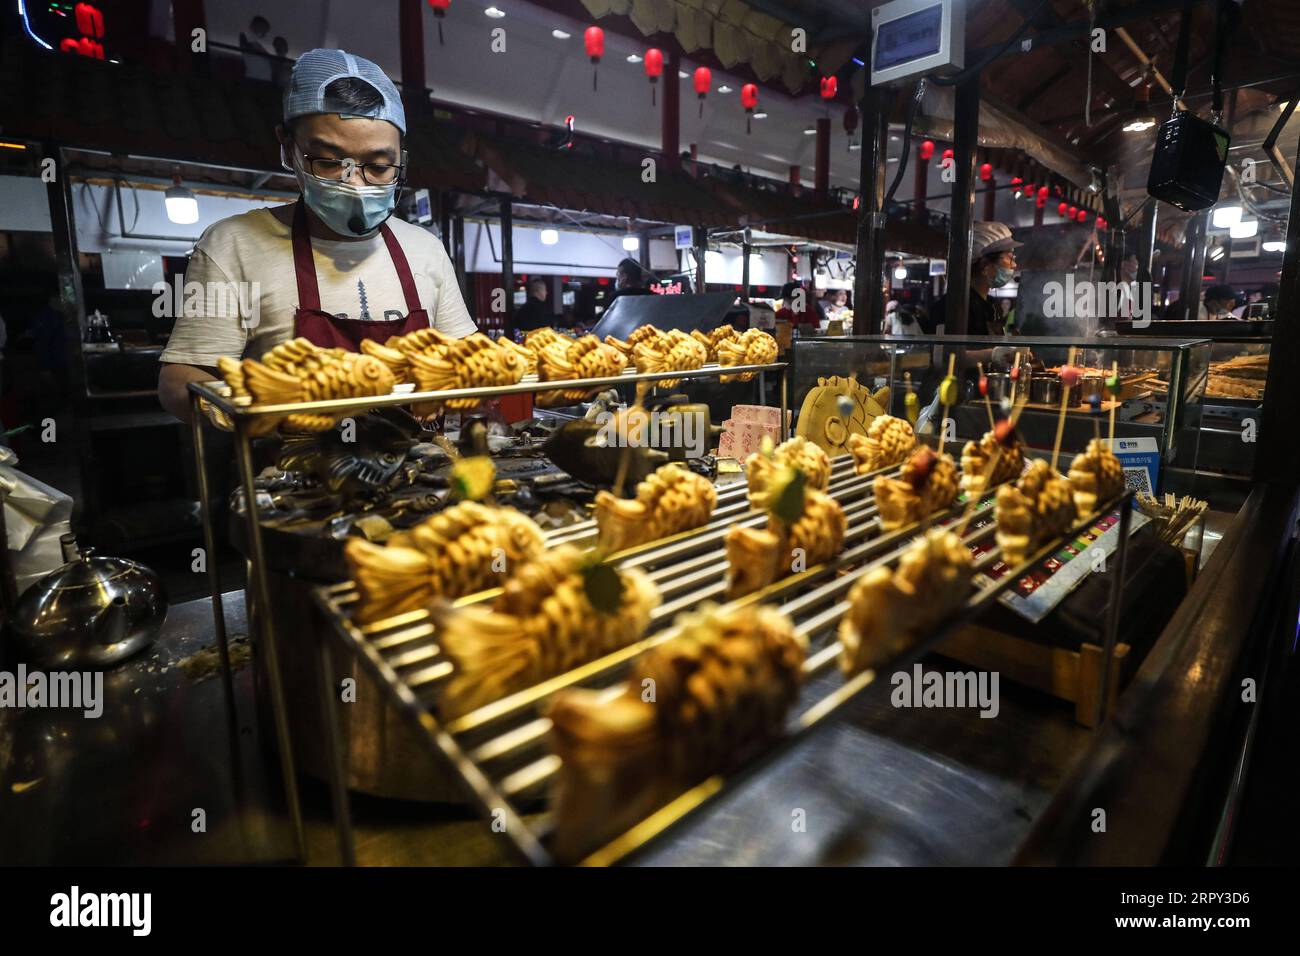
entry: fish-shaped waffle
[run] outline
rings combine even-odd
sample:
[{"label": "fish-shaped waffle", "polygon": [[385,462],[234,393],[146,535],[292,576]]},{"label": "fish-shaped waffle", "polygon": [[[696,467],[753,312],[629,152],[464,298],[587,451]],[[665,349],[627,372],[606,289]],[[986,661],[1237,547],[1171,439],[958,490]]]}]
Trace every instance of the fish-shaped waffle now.
[{"label": "fish-shaped waffle", "polygon": [[[969,494],[979,494],[988,488],[1016,479],[1024,468],[1023,446],[1013,431],[1006,431],[1006,440],[1000,441],[995,431],[991,430],[983,435],[979,442],[968,441],[963,448],[961,455],[961,488]],[[991,475],[989,470],[991,463],[993,469]]]},{"label": "fish-shaped waffle", "polygon": [[[538,352],[538,375],[541,380],[561,382],[566,380],[619,376],[626,366],[626,356],[615,347],[602,343],[594,335],[586,335],[566,346],[561,342],[552,343]],[[594,396],[600,389],[556,389],[537,393],[536,400],[539,405],[546,406],[584,401]]]},{"label": "fish-shaped waffle", "polygon": [[[775,361],[778,355],[778,346],[775,338],[767,332],[757,329],[749,329],[737,338],[720,341],[716,346],[718,361],[721,366],[770,364]],[[753,380],[756,372],[719,376],[722,382]]]},{"label": "fish-shaped waffle", "polygon": [[727,597],[739,597],[767,586],[789,575],[829,560],[841,550],[846,529],[846,517],[840,504],[824,492],[802,486],[802,510],[793,521],[779,516],[789,505],[791,475],[799,474],[788,468],[785,475],[769,481],[760,492],[751,493],[751,503],[770,512],[766,529],[736,526],[729,529],[725,538],[725,550],[729,561]]},{"label": "fish-shaped waffle", "polygon": [[1125,484],[1122,465],[1105,442],[1100,439],[1092,439],[1083,453],[1075,457],[1068,471],[1068,477],[1073,487],[1074,497],[1079,516],[1087,516],[1095,512],[1100,504],[1123,494]]},{"label": "fish-shaped waffle", "polygon": [[847,598],[848,608],[839,625],[839,637],[843,650],[840,659],[841,671],[850,676],[869,668],[878,669],[899,657],[964,603],[970,591],[973,572],[971,553],[956,534],[942,529],[933,529],[914,541],[900,558],[896,568],[880,567],[868,571],[854,583]]},{"label": "fish-shaped waffle", "polygon": [[829,457],[820,447],[798,435],[772,448],[769,439],[765,439],[765,446],[771,450],[755,452],[747,458],[744,465],[750,496],[762,491],[770,480],[788,466],[796,467],[804,476],[807,487],[823,491],[828,487],[831,468]]},{"label": "fish-shaped waffle", "polygon": [[1054,471],[1046,460],[1031,460],[1023,476],[1013,485],[1004,485],[998,489],[995,506],[996,536],[1005,563],[1013,568],[1021,564],[1043,544],[1065,533],[1077,520],[1078,514],[1071,482]]},{"label": "fish-shaped waffle", "polygon": [[956,499],[960,489],[957,468],[949,455],[936,453],[924,446],[912,455],[898,478],[881,475],[874,479],[874,492],[882,531],[888,532],[920,521],[932,514],[950,507]]},{"label": "fish-shaped waffle", "polygon": [[729,770],[781,735],[788,712],[798,697],[807,645],[786,616],[771,607],[748,607],[727,611],[711,607],[679,617],[680,634],[640,655],[623,684],[613,692],[571,688],[557,695],[549,708],[551,750],[562,761],[553,790],[554,852],[562,862],[573,862],[622,833],[680,793],[714,773]]},{"label": "fish-shaped waffle", "polygon": [[[707,348],[689,335],[679,330],[671,330],[656,337],[640,342],[632,348],[633,361],[637,371],[646,373],[694,370],[702,367],[707,359]],[[672,388],[680,384],[680,379],[663,379],[651,383],[657,387]]]},{"label": "fish-shaped waffle", "polygon": [[906,420],[887,415],[879,415],[872,419],[865,435],[850,434],[846,442],[855,461],[855,469],[858,474],[867,474],[905,461],[916,447],[917,442],[913,428]]},{"label": "fish-shaped waffle", "polygon": [[595,503],[595,518],[598,530],[598,547],[608,554],[702,526],[708,522],[717,500],[716,490],[709,480],[676,463],[670,463],[659,467],[637,485],[635,499],[622,499],[604,490],[598,492]]},{"label": "fish-shaped waffle", "polygon": [[[518,383],[525,373],[526,363],[515,351],[502,347],[480,332],[458,340],[438,351],[430,353],[413,352],[408,357],[412,373],[420,391],[430,391],[512,385]],[[447,406],[454,409],[466,409],[476,407],[483,400],[475,398],[455,398],[445,401]]]}]

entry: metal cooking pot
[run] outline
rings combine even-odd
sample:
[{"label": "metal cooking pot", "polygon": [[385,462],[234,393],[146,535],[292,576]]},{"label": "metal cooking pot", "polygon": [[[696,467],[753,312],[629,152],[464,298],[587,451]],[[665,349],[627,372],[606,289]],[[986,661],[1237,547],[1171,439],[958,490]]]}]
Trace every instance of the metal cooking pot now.
[{"label": "metal cooking pot", "polygon": [[35,582],[19,599],[10,622],[10,630],[25,660],[45,667],[69,669],[110,667],[151,645],[160,632],[166,616],[167,602],[164,587],[156,574],[145,566],[129,559],[96,556],[88,548],[80,556]]},{"label": "metal cooking pot", "polygon": [[1035,404],[1058,405],[1061,398],[1062,387],[1059,379],[1054,376],[1040,374],[1033,377],[1030,388],[1030,400]]},{"label": "metal cooking pot", "polygon": [[1010,376],[1006,373],[990,373],[986,376],[988,383],[988,397],[995,403],[1010,395]]}]

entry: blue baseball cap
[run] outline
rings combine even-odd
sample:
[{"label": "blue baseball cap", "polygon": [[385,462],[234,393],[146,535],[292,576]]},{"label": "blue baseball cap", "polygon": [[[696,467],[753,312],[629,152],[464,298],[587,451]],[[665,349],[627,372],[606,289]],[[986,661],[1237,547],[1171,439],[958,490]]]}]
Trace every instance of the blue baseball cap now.
[{"label": "blue baseball cap", "polygon": [[[313,49],[301,55],[295,63],[283,100],[283,118],[286,123],[301,116],[328,113],[340,113],[346,115],[359,115],[390,122],[404,134],[406,130],[404,109],[396,87],[384,71],[373,62],[338,49]],[[355,78],[372,87],[382,100],[375,108],[359,113],[354,106],[331,101],[324,91],[334,81],[343,78]]]}]

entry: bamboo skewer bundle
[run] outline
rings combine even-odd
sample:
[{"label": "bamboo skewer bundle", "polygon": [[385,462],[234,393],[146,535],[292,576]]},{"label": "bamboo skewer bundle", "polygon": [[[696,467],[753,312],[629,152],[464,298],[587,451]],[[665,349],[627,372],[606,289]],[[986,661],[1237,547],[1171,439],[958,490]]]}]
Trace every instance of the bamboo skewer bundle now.
[{"label": "bamboo skewer bundle", "polygon": [[597,547],[608,554],[707,524],[716,504],[717,494],[711,481],[676,463],[669,463],[658,468],[638,484],[635,499],[621,499],[607,491],[599,491],[595,503],[595,518],[598,530]]},{"label": "bamboo skewer bundle", "polygon": [[840,659],[841,670],[848,676],[888,663],[906,651],[959,607],[970,592],[973,567],[969,551],[958,535],[946,530],[932,529],[911,544],[894,569],[882,567],[869,571],[854,584],[847,598],[849,607],[840,623],[839,636],[843,649]]},{"label": "bamboo skewer bundle", "polygon": [[1186,534],[1188,527],[1208,510],[1208,502],[1185,496],[1177,500],[1173,494],[1166,493],[1162,500],[1146,494],[1139,494],[1135,500],[1139,510],[1153,519],[1153,524],[1159,539],[1170,544],[1179,545]]},{"label": "bamboo skewer bundle", "polygon": [[421,607],[435,597],[458,598],[498,584],[517,565],[535,558],[545,549],[543,532],[531,519],[516,510],[463,501],[435,515],[410,530],[393,535],[383,546],[351,538],[343,550],[351,578],[356,581],[360,602],[355,617],[362,625]]},{"label": "bamboo skewer bundle", "polygon": [[549,711],[551,749],[562,760],[552,800],[556,825],[553,847],[559,860],[573,861],[608,841],[710,774],[736,767],[756,749],[779,736],[801,685],[806,645],[787,617],[773,608],[751,607],[724,612],[712,607],[678,618],[681,634],[641,655],[626,680],[613,693],[574,688],[557,695]]}]

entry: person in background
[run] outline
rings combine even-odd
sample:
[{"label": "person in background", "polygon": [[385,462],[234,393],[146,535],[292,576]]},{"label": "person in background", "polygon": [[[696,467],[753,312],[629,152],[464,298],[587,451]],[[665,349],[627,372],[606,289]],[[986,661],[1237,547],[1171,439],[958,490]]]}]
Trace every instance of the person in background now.
[{"label": "person in background", "polygon": [[255,15],[250,22],[248,34],[241,32],[239,38],[240,49],[243,53],[244,71],[246,79],[270,81],[272,77],[272,64],[266,44],[270,29],[269,21],[261,15]]},{"label": "person in background", "polygon": [[1235,318],[1232,313],[1236,303],[1236,292],[1230,287],[1223,284],[1217,284],[1208,288],[1205,292],[1199,318],[1213,320],[1222,320]]},{"label": "person in background", "polygon": [[829,292],[823,300],[825,314],[828,321],[841,318],[843,313],[850,311],[848,304],[849,295],[846,289],[836,289]]},{"label": "person in background", "polygon": [[273,41],[273,47],[276,55],[279,59],[273,63],[272,73],[274,85],[282,90],[289,85],[292,71],[293,63],[288,57],[288,42],[283,36],[276,36]]},{"label": "person in background", "polygon": [[899,303],[889,318],[886,334],[901,336],[918,336],[922,334],[921,325],[917,318],[919,311],[917,307],[909,304]]},{"label": "person in background", "polygon": [[1247,312],[1251,306],[1263,301],[1264,297],[1264,293],[1259,290],[1255,290],[1248,293],[1245,302],[1235,308],[1232,313],[1235,318],[1242,319],[1247,317]]},{"label": "person in background", "polygon": [[782,306],[776,313],[776,321],[788,321],[793,328],[804,328],[819,329],[821,325],[820,313],[810,291],[801,282],[789,282],[782,289]]},{"label": "person in background", "polygon": [[515,311],[512,320],[512,330],[524,332],[551,326],[554,321],[553,311],[548,301],[549,290],[546,279],[540,277],[534,277],[527,282],[527,299],[524,305]]},{"label": "person in background", "polygon": [[[975,223],[972,233],[971,270],[968,321],[966,334],[973,336],[1001,336],[1007,333],[1007,325],[1001,311],[990,297],[990,289],[1003,287],[1012,281],[1018,266],[1014,250],[1023,244],[1013,239],[1010,227],[1000,222],[979,221]],[[934,302],[922,331],[934,335],[939,325],[947,326],[948,303],[946,294]]]},{"label": "person in background", "polygon": [[624,295],[644,295],[653,294],[649,288],[648,278],[638,262],[629,257],[620,261],[617,267],[614,293],[611,299]]}]

